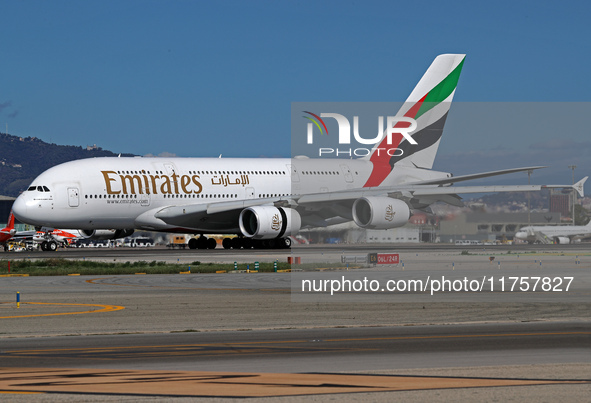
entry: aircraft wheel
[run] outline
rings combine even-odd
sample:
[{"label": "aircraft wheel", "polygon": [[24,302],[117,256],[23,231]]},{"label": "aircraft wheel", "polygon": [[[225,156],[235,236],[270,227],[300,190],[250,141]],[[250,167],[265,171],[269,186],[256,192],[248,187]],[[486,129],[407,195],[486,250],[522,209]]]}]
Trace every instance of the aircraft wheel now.
[{"label": "aircraft wheel", "polygon": [[207,247],[207,238],[203,236],[199,236],[201,237],[197,238],[197,248],[200,249],[206,249]]},{"label": "aircraft wheel", "polygon": [[207,248],[210,249],[215,249],[217,245],[217,243],[215,239],[213,238],[208,238],[207,241]]},{"label": "aircraft wheel", "polygon": [[230,238],[224,238],[222,242],[222,245],[224,249],[231,249],[232,245],[232,239]]},{"label": "aircraft wheel", "polygon": [[42,251],[46,251],[48,250],[47,247],[47,241],[43,241],[40,246],[41,246]]},{"label": "aircraft wheel", "polygon": [[190,240],[189,238],[188,245],[189,249],[197,249],[198,247],[198,242],[196,238],[191,238]]},{"label": "aircraft wheel", "polygon": [[253,247],[253,240],[249,238],[243,238],[242,241],[242,247],[245,249],[252,249]]},{"label": "aircraft wheel", "polygon": [[49,241],[46,246],[48,251],[56,251],[58,248],[58,246],[56,242],[54,241]]},{"label": "aircraft wheel", "polygon": [[292,243],[292,242],[291,238],[287,237],[286,237],[278,240],[278,247],[282,249],[287,249],[291,247]]},{"label": "aircraft wheel", "polygon": [[230,240],[230,247],[233,249],[241,249],[242,245],[241,239],[239,238],[234,238]]}]

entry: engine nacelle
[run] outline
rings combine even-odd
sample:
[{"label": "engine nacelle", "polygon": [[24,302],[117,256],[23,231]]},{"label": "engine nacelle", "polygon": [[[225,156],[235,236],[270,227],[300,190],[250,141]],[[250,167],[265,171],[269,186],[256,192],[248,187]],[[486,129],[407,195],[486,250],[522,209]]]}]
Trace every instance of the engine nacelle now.
[{"label": "engine nacelle", "polygon": [[556,237],[555,240],[556,243],[559,244],[570,244],[570,239],[567,237]]},{"label": "engine nacelle", "polygon": [[240,214],[239,221],[239,226],[242,233],[245,237],[261,240],[279,238],[291,235],[297,233],[301,227],[301,216],[297,211],[289,208],[266,206],[255,206],[244,209]]},{"label": "engine nacelle", "polygon": [[370,229],[387,229],[400,227],[406,224],[410,217],[410,210],[408,206],[404,201],[387,197],[363,197],[356,200],[353,205],[353,218],[356,224],[360,227]]},{"label": "engine nacelle", "polygon": [[135,229],[124,229],[122,230],[81,230],[79,231],[83,238],[87,239],[104,240],[116,239],[126,237],[132,235]]}]

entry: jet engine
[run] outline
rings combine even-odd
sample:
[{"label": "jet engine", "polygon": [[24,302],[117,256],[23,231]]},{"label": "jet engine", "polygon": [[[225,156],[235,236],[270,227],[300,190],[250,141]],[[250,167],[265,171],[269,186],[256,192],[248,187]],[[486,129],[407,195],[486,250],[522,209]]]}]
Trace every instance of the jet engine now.
[{"label": "jet engine", "polygon": [[570,239],[567,237],[556,237],[555,240],[556,243],[559,244],[570,244]]},{"label": "jet engine", "polygon": [[132,235],[134,231],[133,229],[125,229],[121,230],[80,230],[80,234],[81,234],[83,238],[88,239],[103,240],[116,239],[126,237]]},{"label": "jet engine", "polygon": [[387,197],[363,197],[358,199],[354,202],[352,211],[354,220],[357,225],[363,228],[372,229],[387,229],[400,227],[406,224],[410,216],[410,210],[408,206],[404,201]]},{"label": "jet engine", "polygon": [[266,206],[255,206],[244,209],[240,214],[239,219],[239,226],[242,233],[245,237],[261,240],[285,237],[298,232],[301,226],[301,216],[297,211],[289,208]]}]

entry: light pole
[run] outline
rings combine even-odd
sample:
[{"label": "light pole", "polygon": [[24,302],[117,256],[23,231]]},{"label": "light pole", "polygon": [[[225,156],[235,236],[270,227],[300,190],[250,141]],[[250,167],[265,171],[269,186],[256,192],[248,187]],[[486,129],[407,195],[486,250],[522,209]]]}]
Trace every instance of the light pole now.
[{"label": "light pole", "polygon": [[[532,225],[531,224],[531,220],[530,213],[531,213],[530,198],[531,192],[528,191],[527,193],[528,205],[528,226]],[[532,175],[533,170],[528,170],[528,185],[530,185],[531,173]]]},{"label": "light pole", "polygon": [[[575,211],[576,193],[574,188],[573,186],[572,192],[573,196],[572,215],[572,224],[574,227],[575,223]],[[577,166],[575,165],[570,165],[568,166],[571,170],[572,168],[572,183],[574,187],[575,181],[574,171]]]}]

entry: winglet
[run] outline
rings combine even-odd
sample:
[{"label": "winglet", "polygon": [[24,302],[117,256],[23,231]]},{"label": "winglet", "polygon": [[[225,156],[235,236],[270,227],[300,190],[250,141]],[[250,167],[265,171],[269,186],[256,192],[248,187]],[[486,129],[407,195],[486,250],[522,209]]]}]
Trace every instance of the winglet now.
[{"label": "winglet", "polygon": [[572,188],[576,190],[580,196],[580,197],[584,197],[584,184],[588,178],[588,176],[585,177],[573,185]]}]

